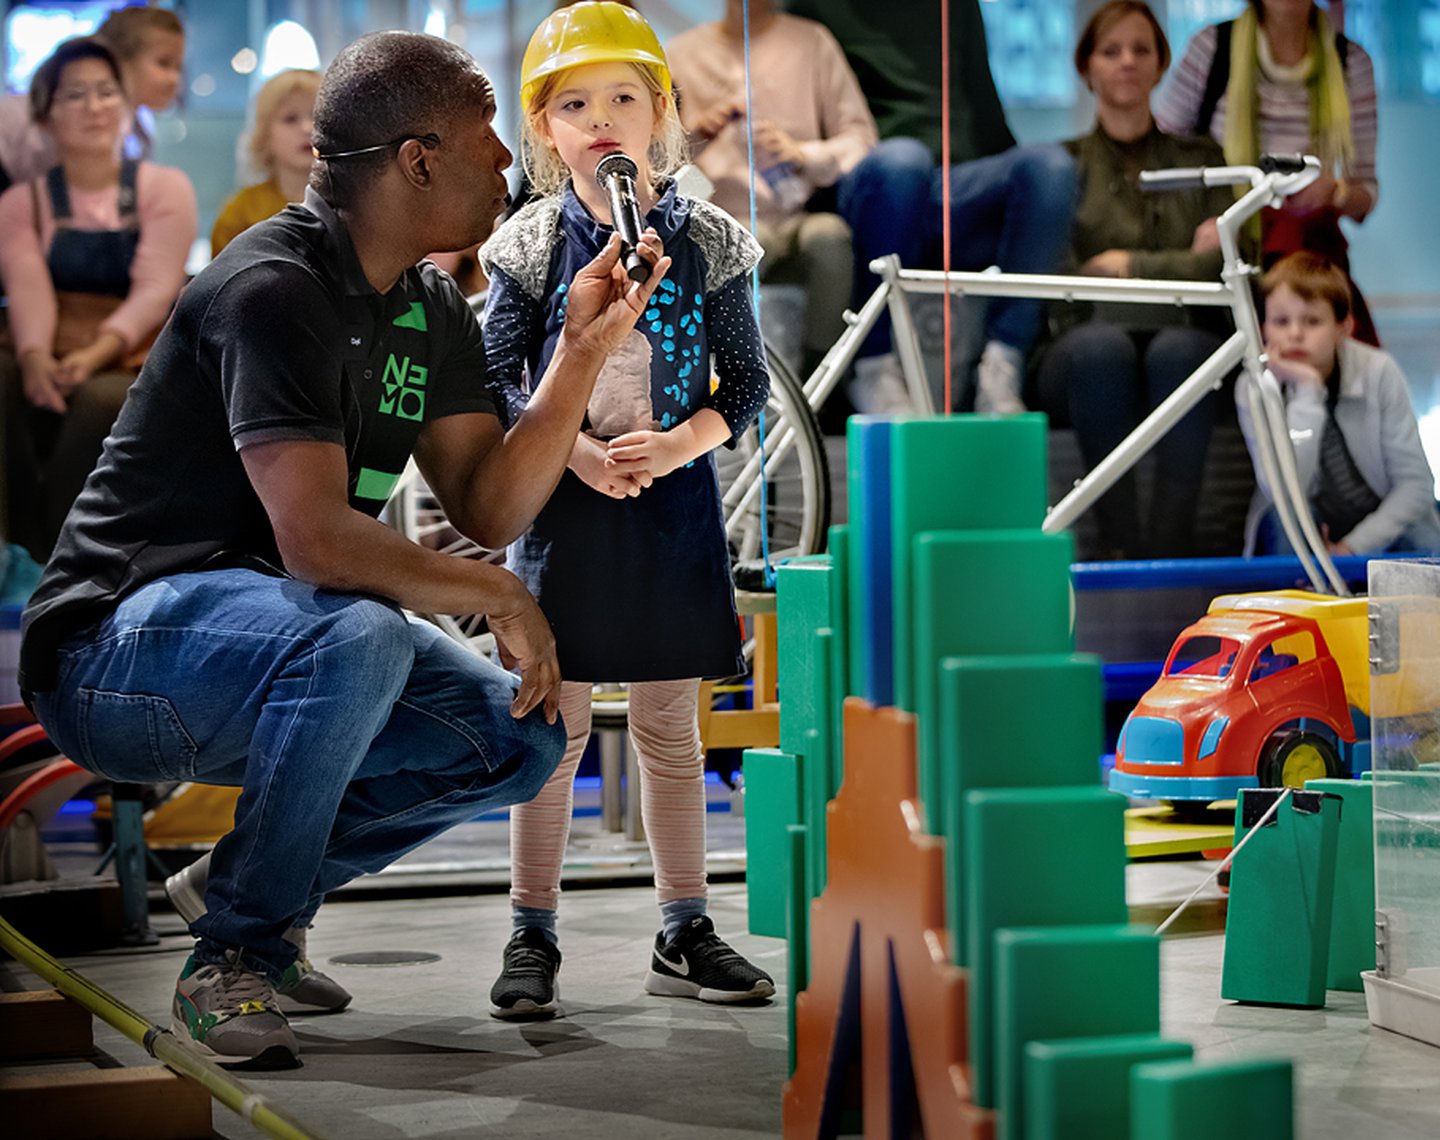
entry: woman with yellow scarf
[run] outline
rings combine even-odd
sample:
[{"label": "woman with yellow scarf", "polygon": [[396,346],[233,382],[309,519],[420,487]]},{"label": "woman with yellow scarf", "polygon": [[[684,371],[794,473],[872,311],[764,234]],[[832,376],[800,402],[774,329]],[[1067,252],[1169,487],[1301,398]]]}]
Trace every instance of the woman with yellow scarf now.
[{"label": "woman with yellow scarf", "polygon": [[[1373,65],[1365,50],[1345,37],[1313,0],[1254,0],[1235,20],[1202,29],[1192,40],[1155,108],[1156,122],[1168,133],[1209,135],[1222,144],[1230,164],[1249,164],[1265,153],[1310,153],[1321,158],[1322,178],[1275,210],[1264,210],[1260,224],[1265,266],[1300,248],[1323,254],[1349,274],[1348,243],[1339,221],[1342,216],[1361,223],[1374,207],[1378,193],[1375,163],[1377,120]],[[1352,279],[1357,338],[1378,344],[1370,314]],[[1343,6],[1332,2],[1329,13],[1339,15]]]}]

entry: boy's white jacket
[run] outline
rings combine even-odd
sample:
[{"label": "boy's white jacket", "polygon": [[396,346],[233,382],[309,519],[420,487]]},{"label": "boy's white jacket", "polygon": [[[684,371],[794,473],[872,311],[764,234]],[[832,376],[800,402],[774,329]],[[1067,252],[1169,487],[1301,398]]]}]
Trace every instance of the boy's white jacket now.
[{"label": "boy's white jacket", "polygon": [[[1383,502],[1342,539],[1357,553],[1381,552],[1401,539],[1418,551],[1440,551],[1440,517],[1436,510],[1434,476],[1424,453],[1406,379],[1394,358],[1383,351],[1348,338],[1340,346],[1341,388],[1335,415],[1358,470]],[[1326,421],[1325,391],[1309,384],[1299,392],[1286,391],[1286,417],[1301,483],[1312,494],[1318,485],[1320,445]],[[1259,523],[1274,501],[1258,461],[1254,463],[1258,486],[1247,517],[1244,553],[1253,554]],[[1254,383],[1244,371],[1236,388],[1238,419],[1253,461],[1256,454],[1256,422],[1251,406]]]}]

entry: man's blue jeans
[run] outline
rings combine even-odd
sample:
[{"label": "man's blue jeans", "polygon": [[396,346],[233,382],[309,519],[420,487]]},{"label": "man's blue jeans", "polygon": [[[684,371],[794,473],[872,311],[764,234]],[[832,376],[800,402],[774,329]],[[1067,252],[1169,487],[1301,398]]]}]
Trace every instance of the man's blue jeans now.
[{"label": "man's blue jeans", "polygon": [[282,937],[289,927],[307,925],[325,894],[360,874],[379,870],[436,834],[480,812],[532,799],[558,764],[565,742],[562,724],[547,725],[539,709],[518,721],[508,711],[518,680],[385,601],[325,591],[296,581],[235,569],[168,576],[129,595],[97,628],[67,640],[61,651],[57,688],[33,695],[37,714],[55,744],[80,765],[112,779],[131,782],[187,780],[241,786],[233,830],[215,846],[206,896],[207,913],[195,924],[199,960],[221,962],[227,948],[238,948],[250,964],[277,977],[293,961],[296,948]]},{"label": "man's blue jeans", "polygon": [[[1053,273],[1068,245],[1079,182],[1074,161],[1060,144],[1021,146],[951,167],[951,267],[960,270],[979,270],[994,264],[1007,273]],[[856,309],[880,283],[867,267],[873,259],[894,252],[904,268],[939,268],[941,264],[943,203],[941,171],[924,145],[911,137],[884,139],[838,183],[838,209],[853,232],[857,278]],[[1028,353],[1039,331],[1044,301],[996,298],[987,307],[985,337]],[[883,315],[860,350],[862,358],[890,351],[889,319]]]}]

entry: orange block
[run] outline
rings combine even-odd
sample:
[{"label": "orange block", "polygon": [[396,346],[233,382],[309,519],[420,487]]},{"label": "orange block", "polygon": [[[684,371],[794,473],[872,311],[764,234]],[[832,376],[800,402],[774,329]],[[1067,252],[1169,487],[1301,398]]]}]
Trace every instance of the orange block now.
[{"label": "orange block", "polygon": [[992,1140],[995,1115],[970,1102],[967,1057],[967,972],[951,964],[944,908],[944,841],[923,831],[917,795],[915,716],[890,708],[877,709],[856,697],[844,703],[845,778],[838,795],[828,806],[827,888],[812,904],[810,943],[812,954],[809,987],[796,998],[796,1068],[783,1093],[784,1135],[792,1140],[834,1134],[841,1112],[859,1101],[866,1137],[911,1136],[917,1123],[926,1135]]}]

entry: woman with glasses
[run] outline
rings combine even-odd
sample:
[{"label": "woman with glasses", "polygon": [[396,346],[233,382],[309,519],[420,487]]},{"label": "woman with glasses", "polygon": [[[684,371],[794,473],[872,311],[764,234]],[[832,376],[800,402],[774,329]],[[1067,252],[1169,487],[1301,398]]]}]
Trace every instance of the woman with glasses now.
[{"label": "woman with glasses", "polygon": [[121,157],[121,144],[131,116],[115,55],[97,40],[81,38],[65,42],[38,68],[30,89],[31,116],[53,137],[58,161],[43,177],[10,187],[0,198],[0,273],[9,301],[9,331],[0,361],[6,408],[6,463],[12,540],[42,559],[48,555],[65,514],[95,462],[148,344],[165,320],[184,280],[186,256],[197,231],[194,189],[181,171]]}]

